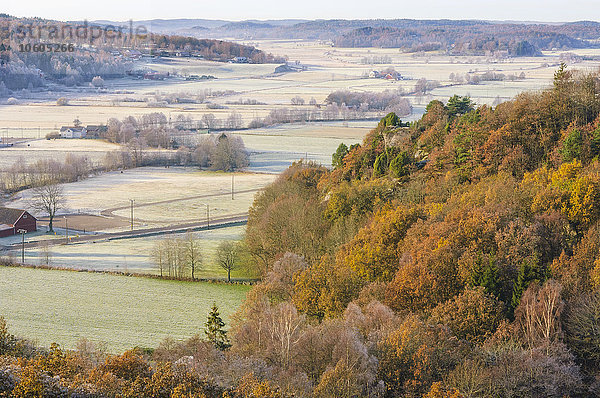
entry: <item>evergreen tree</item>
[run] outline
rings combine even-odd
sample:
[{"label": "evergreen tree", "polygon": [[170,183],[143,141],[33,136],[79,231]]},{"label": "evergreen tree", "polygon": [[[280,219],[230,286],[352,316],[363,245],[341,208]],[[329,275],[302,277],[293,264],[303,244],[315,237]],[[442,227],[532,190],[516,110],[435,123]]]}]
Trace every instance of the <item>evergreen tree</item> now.
[{"label": "evergreen tree", "polygon": [[343,166],[343,160],[345,156],[349,153],[349,150],[347,146],[343,143],[341,143],[338,147],[336,151],[332,156],[332,165],[334,168],[338,168]]},{"label": "evergreen tree", "polygon": [[517,277],[513,285],[513,292],[510,307],[512,311],[519,305],[523,293],[529,286],[531,282],[543,283],[548,277],[547,269],[542,268],[537,264],[531,264],[528,260],[524,260],[521,264]]},{"label": "evergreen tree", "polygon": [[593,157],[600,155],[600,128],[598,129],[597,129],[592,133],[592,137],[590,145],[591,155]]},{"label": "evergreen tree", "polygon": [[473,110],[474,108],[473,104],[470,97],[466,96],[462,97],[457,95],[455,95],[449,99],[446,107],[449,113],[450,117],[461,114],[465,114]]},{"label": "evergreen tree", "polygon": [[389,112],[385,117],[380,120],[378,127],[380,128],[391,127],[395,127],[401,125],[402,122],[394,112]]},{"label": "evergreen tree", "polygon": [[498,268],[495,259],[489,257],[489,261],[484,261],[481,255],[477,260],[471,272],[471,284],[474,286],[479,286],[483,287],[486,293],[494,295],[498,298],[501,298],[499,286],[497,282],[498,280]]},{"label": "evergreen tree", "polygon": [[377,157],[374,163],[374,173],[376,177],[384,176],[387,172],[388,166],[388,160],[386,152],[384,152],[377,156]]},{"label": "evergreen tree", "polygon": [[391,172],[394,177],[401,177],[409,174],[409,170],[407,166],[412,162],[409,155],[405,150],[396,156],[391,162],[389,167]]},{"label": "evergreen tree", "polygon": [[207,321],[205,324],[205,333],[209,341],[218,349],[224,351],[231,347],[231,345],[227,336],[227,332],[224,328],[225,324],[220,316],[218,308],[214,302],[213,305],[208,315]]},{"label": "evergreen tree", "polygon": [[581,151],[583,143],[582,136],[579,130],[575,129],[568,135],[564,142],[563,146],[560,151],[564,162],[569,162],[575,159],[579,159],[581,155]]}]

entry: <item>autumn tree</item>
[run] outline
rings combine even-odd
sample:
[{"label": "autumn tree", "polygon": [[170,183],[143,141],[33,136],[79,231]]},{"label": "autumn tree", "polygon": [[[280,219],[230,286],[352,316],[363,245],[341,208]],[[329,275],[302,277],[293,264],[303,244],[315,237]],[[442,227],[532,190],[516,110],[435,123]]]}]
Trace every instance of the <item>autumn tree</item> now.
[{"label": "autumn tree", "polygon": [[564,321],[565,339],[568,346],[588,368],[597,369],[600,362],[600,295],[597,291],[582,295],[574,300],[567,306]]},{"label": "autumn tree", "polygon": [[547,347],[562,336],[561,319],[564,303],[561,297],[562,286],[557,281],[549,280],[540,287],[538,284],[532,284],[524,293],[520,303],[515,312],[515,317],[525,342],[530,349],[543,345]]},{"label": "autumn tree", "polygon": [[466,339],[475,343],[481,343],[495,332],[500,323],[504,318],[504,311],[503,304],[490,295],[485,293],[482,287],[467,289],[461,294],[445,303],[439,304],[432,312],[431,321],[448,326],[453,333],[460,339]]}]

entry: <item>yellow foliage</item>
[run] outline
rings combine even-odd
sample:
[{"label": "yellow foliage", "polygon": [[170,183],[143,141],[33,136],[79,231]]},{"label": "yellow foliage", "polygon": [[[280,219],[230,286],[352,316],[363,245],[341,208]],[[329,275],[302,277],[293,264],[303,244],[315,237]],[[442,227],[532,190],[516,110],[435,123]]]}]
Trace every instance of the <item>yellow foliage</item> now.
[{"label": "yellow foliage", "polygon": [[599,258],[594,261],[594,266],[590,272],[593,286],[596,289],[600,288],[600,258]]},{"label": "yellow foliage", "polygon": [[41,398],[45,397],[44,392],[45,389],[43,379],[40,371],[35,366],[31,365],[22,369],[19,379],[19,381],[12,392],[12,396],[15,398]]},{"label": "yellow foliage", "polygon": [[583,176],[576,179],[572,186],[570,197],[568,203],[563,203],[563,211],[570,220],[577,222],[581,224],[588,225],[596,219],[598,215],[600,202],[600,188],[599,183],[586,176]]},{"label": "yellow foliage", "polygon": [[562,164],[557,171],[552,174],[551,181],[552,185],[562,190],[568,190],[572,185],[573,180],[575,179],[580,172],[582,168],[581,164],[578,160],[574,160],[571,162]]},{"label": "yellow foliage", "polygon": [[243,398],[278,398],[282,396],[276,387],[272,386],[270,382],[266,380],[264,381],[260,381],[255,377],[253,373],[249,373],[242,378],[236,392],[236,396]]},{"label": "yellow foliage", "polygon": [[400,256],[400,245],[409,228],[419,219],[423,216],[421,211],[415,208],[408,210],[398,206],[398,208],[381,210],[375,215],[367,227],[361,229],[354,239],[337,255],[342,258],[342,263],[354,271],[356,275],[367,282],[380,281],[391,281],[399,265],[398,260]]},{"label": "yellow foliage", "polygon": [[444,389],[441,382],[436,382],[432,384],[432,385],[428,393],[423,398],[462,398],[463,396],[459,391],[454,388],[448,389]]},{"label": "yellow foliage", "polygon": [[427,205],[427,210],[429,217],[434,217],[441,213],[443,209],[444,205],[443,203],[432,203]]}]

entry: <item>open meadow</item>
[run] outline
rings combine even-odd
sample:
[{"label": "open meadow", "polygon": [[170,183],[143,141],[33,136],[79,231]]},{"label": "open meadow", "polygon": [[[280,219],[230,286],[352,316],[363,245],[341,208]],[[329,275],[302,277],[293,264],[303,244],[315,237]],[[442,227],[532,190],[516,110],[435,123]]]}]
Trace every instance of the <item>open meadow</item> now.
[{"label": "open meadow", "polygon": [[79,340],[85,338],[96,343],[104,343],[110,352],[119,353],[136,346],[156,347],[164,338],[185,339],[202,332],[208,311],[215,302],[228,325],[230,315],[238,308],[248,290],[249,286],[207,283],[171,281],[90,273],[0,267],[0,313],[7,319],[11,332],[35,341],[44,347],[55,341],[65,348],[74,349]]}]

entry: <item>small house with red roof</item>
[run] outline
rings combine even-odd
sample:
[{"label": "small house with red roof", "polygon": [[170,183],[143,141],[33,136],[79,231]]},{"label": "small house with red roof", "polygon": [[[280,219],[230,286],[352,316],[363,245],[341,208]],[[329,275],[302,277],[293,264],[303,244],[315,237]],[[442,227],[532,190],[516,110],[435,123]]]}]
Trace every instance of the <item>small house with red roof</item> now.
[{"label": "small house with red roof", "polygon": [[3,207],[0,207],[0,238],[15,235],[19,233],[18,230],[24,230],[28,232],[33,232],[37,230],[37,219],[25,210],[15,209]]}]

